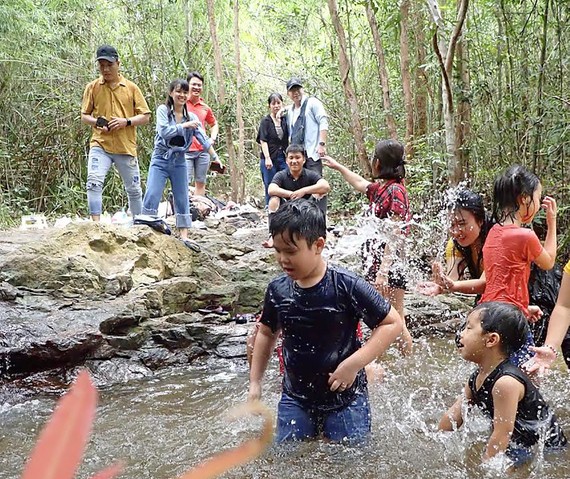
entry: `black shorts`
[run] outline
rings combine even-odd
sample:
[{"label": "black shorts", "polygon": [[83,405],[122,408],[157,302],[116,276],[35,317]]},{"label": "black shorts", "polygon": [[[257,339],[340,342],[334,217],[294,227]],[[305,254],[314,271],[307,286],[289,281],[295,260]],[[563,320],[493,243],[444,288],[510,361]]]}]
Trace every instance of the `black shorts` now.
[{"label": "black shorts", "polygon": [[[365,279],[369,282],[373,284],[375,283],[377,274],[382,263],[386,243],[379,243],[369,239],[363,246],[363,265],[365,269]],[[407,276],[400,262],[394,264],[388,273],[388,286],[392,288],[406,290],[407,286]],[[370,256],[372,257],[370,261]]]}]

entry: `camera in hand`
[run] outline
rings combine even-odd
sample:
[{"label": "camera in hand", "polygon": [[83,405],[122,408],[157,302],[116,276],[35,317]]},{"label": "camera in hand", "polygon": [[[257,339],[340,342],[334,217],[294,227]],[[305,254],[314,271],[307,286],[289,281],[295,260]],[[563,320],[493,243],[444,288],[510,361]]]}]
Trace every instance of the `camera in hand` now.
[{"label": "camera in hand", "polygon": [[96,123],[96,127],[100,128],[107,127],[108,127],[108,120],[104,117],[101,116],[97,118]]}]

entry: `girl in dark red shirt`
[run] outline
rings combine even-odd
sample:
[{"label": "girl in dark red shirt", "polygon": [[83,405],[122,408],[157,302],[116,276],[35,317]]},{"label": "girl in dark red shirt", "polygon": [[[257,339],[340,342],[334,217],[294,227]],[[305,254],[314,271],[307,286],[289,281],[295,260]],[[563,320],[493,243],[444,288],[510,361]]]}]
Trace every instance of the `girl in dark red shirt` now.
[{"label": "girl in dark red shirt", "polygon": [[404,320],[404,328],[398,342],[400,351],[404,354],[410,354],[412,349],[412,338],[405,324],[404,307],[404,296],[407,283],[403,267],[404,259],[404,237],[408,233],[411,214],[407,191],[404,184],[405,172],[405,158],[403,144],[393,140],[384,140],[377,143],[371,163],[372,174],[376,181],[371,182],[329,157],[323,157],[323,164],[340,172],[344,178],[355,190],[365,194],[370,202],[369,212],[378,218],[391,220],[395,226],[391,231],[392,237],[389,242],[384,240],[379,241],[369,240],[365,245],[369,258],[365,258],[367,267],[365,273],[366,279],[373,284],[380,293],[388,299]]}]

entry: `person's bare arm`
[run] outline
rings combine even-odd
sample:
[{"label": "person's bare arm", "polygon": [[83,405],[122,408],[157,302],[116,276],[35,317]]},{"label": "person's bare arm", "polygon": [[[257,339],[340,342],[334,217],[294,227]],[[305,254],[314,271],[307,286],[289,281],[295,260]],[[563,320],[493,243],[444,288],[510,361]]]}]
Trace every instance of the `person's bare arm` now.
[{"label": "person's bare arm", "polygon": [[493,429],[492,433],[488,441],[483,458],[487,460],[502,452],[506,451],[513,433],[518,404],[524,394],[524,386],[516,379],[510,376],[502,376],[495,384],[492,391],[494,408]]},{"label": "person's bare arm", "polygon": [[529,374],[542,373],[547,369],[549,369],[556,359],[557,355],[557,351],[560,347],[565,336],[570,326],[570,275],[564,272],[556,304],[551,315],[549,322],[546,339],[543,347],[530,347],[537,354],[522,366]]},{"label": "person's bare arm", "polygon": [[217,121],[214,125],[211,126],[210,131],[210,140],[215,143],[217,140],[217,139],[219,132],[219,125]]},{"label": "person's bare arm", "polygon": [[316,184],[305,187],[295,191],[291,192],[290,199],[294,199],[301,198],[308,194],[323,195],[327,194],[330,190],[330,185],[325,179],[321,178]]},{"label": "person's bare arm", "polygon": [[268,144],[266,141],[261,140],[260,142],[262,151],[265,159],[265,167],[270,170],[273,166],[269,151]]},{"label": "person's bare arm", "polygon": [[556,218],[557,208],[556,201],[552,197],[546,196],[543,201],[542,205],[546,212],[547,233],[541,254],[534,260],[535,264],[540,268],[546,270],[550,270],[554,265],[556,257],[557,242],[556,223]]},{"label": "person's bare arm", "polygon": [[95,127],[96,125],[97,119],[93,116],[90,114],[82,113],[81,116],[81,121],[86,124],[92,127]]},{"label": "person's bare arm", "polygon": [[403,324],[401,317],[395,309],[391,307],[389,313],[377,327],[373,330],[371,335],[367,342],[359,349],[350,356],[340,363],[333,373],[331,373],[328,381],[331,391],[336,391],[342,384],[349,388],[354,381],[358,372],[376,358],[383,354],[402,332]]},{"label": "person's bare arm", "polygon": [[268,188],[268,194],[271,196],[276,196],[281,198],[290,199],[293,192],[289,190],[282,188],[275,183],[270,183],[269,187]]},{"label": "person's bare arm", "polygon": [[453,431],[461,427],[463,423],[462,409],[464,400],[471,400],[471,392],[467,384],[465,386],[463,395],[458,396],[453,405],[446,411],[441,418],[438,426],[438,430],[443,431]]},{"label": "person's bare arm", "polygon": [[446,281],[447,291],[452,292],[457,292],[467,294],[483,294],[485,290],[486,284],[486,279],[484,271],[479,279],[451,281],[447,282]]},{"label": "person's bare arm", "polygon": [[357,191],[362,193],[366,193],[366,191],[371,182],[354,172],[349,169],[345,166],[328,156],[324,156],[322,159],[324,165],[330,168],[340,172],[344,179]]},{"label": "person's bare arm", "polygon": [[112,131],[117,130],[128,127],[128,122],[130,119],[131,125],[129,126],[141,126],[149,123],[150,119],[150,113],[143,114],[139,114],[129,118],[115,117],[111,117],[108,127]]},{"label": "person's bare arm", "polygon": [[262,379],[276,342],[278,336],[278,332],[272,332],[271,328],[264,324],[260,324],[254,343],[252,360],[250,372],[250,380],[248,401],[259,400],[261,396],[261,383]]}]

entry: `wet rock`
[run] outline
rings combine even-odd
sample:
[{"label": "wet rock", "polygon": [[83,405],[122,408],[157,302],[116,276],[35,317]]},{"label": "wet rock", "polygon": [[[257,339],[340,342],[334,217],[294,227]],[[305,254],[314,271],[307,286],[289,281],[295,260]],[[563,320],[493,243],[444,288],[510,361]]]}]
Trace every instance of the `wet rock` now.
[{"label": "wet rock", "polygon": [[189,348],[172,353],[172,352],[165,348],[156,347],[146,348],[139,352],[138,357],[143,364],[151,370],[155,370],[170,366],[186,365],[201,356],[208,353],[202,348],[196,345]]},{"label": "wet rock", "polygon": [[196,340],[192,337],[184,326],[158,330],[152,333],[152,338],[154,342],[165,347],[170,350],[185,348],[196,343]]},{"label": "wet rock", "polygon": [[53,295],[74,297],[73,295],[97,297],[106,296],[117,296],[125,293],[134,287],[172,277],[192,274],[195,255],[179,241],[172,237],[158,233],[145,226],[125,228],[97,223],[86,222],[70,224],[66,229],[54,231],[41,242],[26,244],[0,258],[0,280],[8,281],[11,285],[51,291]]},{"label": "wet rock", "polygon": [[[197,255],[175,238],[160,234],[145,226],[127,228],[90,223],[72,224],[64,230],[42,232],[42,241],[33,242],[38,236],[16,234],[17,242],[0,242],[0,324],[0,381],[54,390],[70,381],[80,367],[87,366],[101,385],[148,376],[160,368],[187,364],[206,354],[227,358],[245,358],[245,341],[252,324],[237,325],[229,319],[241,313],[257,313],[261,308],[267,283],[279,273],[272,250],[262,248],[261,243],[267,236],[266,224],[258,222],[253,214],[248,217],[233,215],[206,221],[207,230],[190,229],[190,238],[200,244],[202,252]],[[471,307],[472,300],[453,296],[433,298],[406,294],[407,321],[414,336],[452,331],[464,312]]]},{"label": "wet rock", "polygon": [[433,334],[442,334],[455,332],[459,324],[466,316],[468,312],[474,306],[474,297],[466,295],[441,295],[434,298],[412,293],[407,293],[405,297],[405,307],[406,321],[411,334],[415,337]]},{"label": "wet rock", "polygon": [[130,331],[127,335],[119,336],[105,335],[105,339],[109,346],[114,349],[119,350],[136,350],[143,346],[146,343],[150,336],[149,332],[145,330],[136,330],[134,331]]},{"label": "wet rock", "polygon": [[123,358],[114,358],[110,360],[100,361],[90,360],[85,362],[85,367],[90,371],[93,381],[96,386],[108,386],[113,384],[122,383],[151,376],[154,374],[152,370],[146,366],[141,362],[136,362],[131,359]]},{"label": "wet rock", "polygon": [[3,364],[3,374],[11,375],[16,374],[29,373],[60,366],[66,366],[73,365],[84,362],[89,355],[100,346],[102,339],[101,335],[93,334],[84,334],[61,340],[55,341],[47,341],[42,344],[30,344],[27,348],[13,349],[8,352],[0,352],[0,360]]},{"label": "wet rock", "polygon": [[22,293],[18,289],[6,282],[0,282],[0,301],[14,301],[17,297],[21,297]]}]

